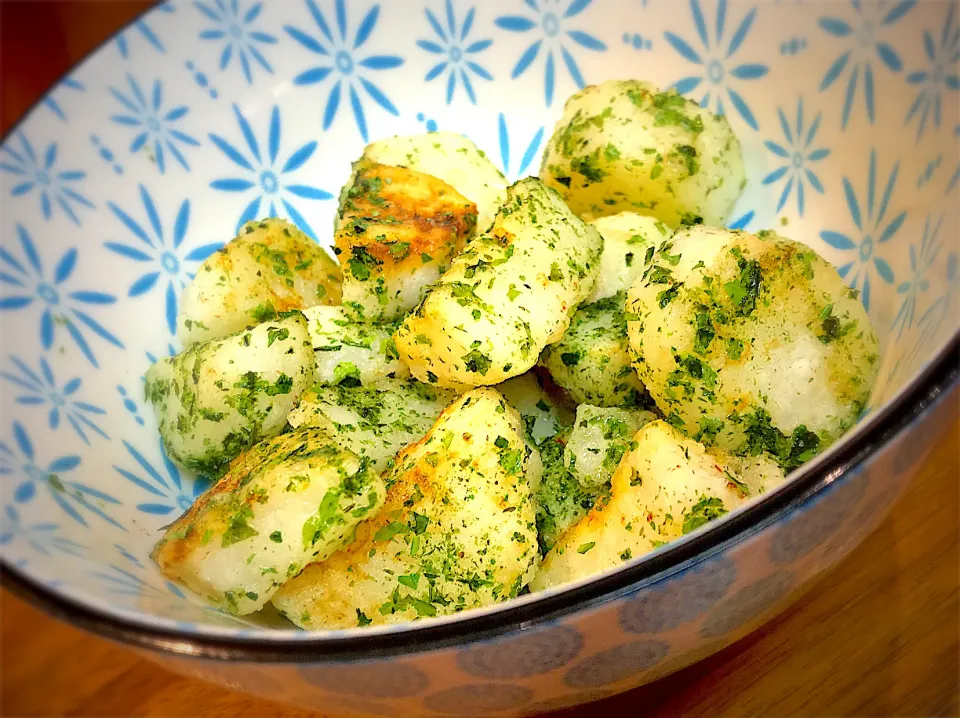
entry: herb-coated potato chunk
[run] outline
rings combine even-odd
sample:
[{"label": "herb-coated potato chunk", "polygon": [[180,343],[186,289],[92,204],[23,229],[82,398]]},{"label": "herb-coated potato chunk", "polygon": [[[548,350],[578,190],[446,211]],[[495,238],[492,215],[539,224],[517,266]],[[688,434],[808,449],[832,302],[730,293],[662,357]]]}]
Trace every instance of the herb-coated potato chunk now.
[{"label": "herb-coated potato chunk", "polygon": [[574,402],[607,407],[634,407],[650,400],[632,364],[627,337],[627,323],[624,311],[625,293],[621,293],[583,306],[574,313],[569,326],[560,341],[545,348],[539,362],[550,374],[554,382],[566,391]]},{"label": "herb-coated potato chunk", "polygon": [[407,168],[435,177],[449,185],[466,198],[476,204],[478,213],[477,231],[482,232],[489,228],[499,208],[505,200],[508,183],[501,172],[474,143],[462,135],[445,131],[407,136],[395,136],[376,141],[367,146],[360,161]]},{"label": "herb-coated potato chunk", "polygon": [[445,615],[509,600],[526,584],[535,568],[537,541],[533,500],[525,476],[527,460],[520,419],[495,390],[485,388],[470,391],[445,410],[427,436],[398,454],[395,467],[386,473],[387,501],[376,517],[359,524],[354,542],[322,563],[312,564],[275,594],[272,603],[299,626],[306,628],[339,628],[402,622],[417,618]]},{"label": "herb-coated potato chunk", "polygon": [[411,380],[383,379],[373,385],[353,386],[343,383],[336,386],[318,386],[304,394],[298,405],[288,416],[288,423],[294,427],[312,426],[324,429],[338,445],[370,461],[377,472],[382,472],[400,450],[423,437],[439,416],[441,412],[455,397],[454,393]]},{"label": "herb-coated potato chunk", "polygon": [[587,515],[565,533],[545,557],[531,585],[531,590],[542,590],[591,576],[651,551],[659,545],[688,533],[742,505],[748,498],[772,487],[783,480],[783,474],[775,462],[765,456],[758,456],[744,475],[736,475],[722,459],[662,421],[655,421],[642,428],[633,438],[635,448],[624,456],[612,479],[610,496],[599,500]]},{"label": "herb-coated potato chunk", "polygon": [[609,494],[609,486],[604,484],[583,485],[568,467],[564,459],[564,448],[569,437],[570,429],[569,425],[541,444],[539,450],[543,471],[541,480],[535,491],[538,538],[540,549],[543,554],[550,550],[569,528],[582,519],[598,500]]},{"label": "herb-coated potato chunk", "polygon": [[846,287],[834,268],[808,247],[766,231],[755,236],[746,232],[695,227],[680,232],[656,253],[642,278],[631,288],[627,303],[629,344],[635,355],[638,374],[667,420],[697,440],[745,455],[769,450],[786,469],[801,464],[835,440],[856,421],[869,396],[878,369],[878,342],[856,292]]},{"label": "herb-coated potato chunk", "polygon": [[282,312],[313,306],[339,303],[341,296],[341,270],[327,252],[293,225],[281,219],[265,219],[245,224],[239,235],[205,260],[188,286],[182,293],[178,321],[178,336],[184,346],[223,337],[272,319]]},{"label": "herb-coated potato chunk", "polygon": [[146,372],[145,396],[155,410],[164,446],[170,457],[181,466],[198,472],[213,473],[247,448],[280,432],[285,425],[287,413],[294,407],[302,393],[314,383],[315,361],[303,313],[296,312],[229,337],[195,345],[174,357],[163,357]]},{"label": "herb-coated potato chunk", "polygon": [[567,100],[562,117],[545,149],[540,177],[547,184],[557,189],[574,212],[587,220],[628,210],[652,216],[672,227],[699,222],[723,225],[746,182],[740,144],[724,117],[717,116],[672,90],[660,92],[651,84],[634,80],[617,81],[587,87]]},{"label": "herb-coated potato chunk", "polygon": [[474,233],[477,217],[475,204],[465,198],[449,185],[435,177],[406,168],[360,163],[343,200],[335,240],[336,251],[344,267],[342,295],[344,304],[355,303],[361,305],[367,319],[388,320],[404,314],[418,304],[426,290],[448,267],[451,260]]},{"label": "herb-coated potato chunk", "polygon": [[419,380],[452,388],[497,384],[532,368],[544,346],[559,340],[577,306],[593,288],[597,273],[602,240],[596,230],[583,223],[568,210],[558,195],[533,177],[514,184],[490,231],[473,239],[413,313],[406,317],[394,337],[401,358]]},{"label": "herb-coated potato chunk", "polygon": [[575,420],[566,442],[563,462],[581,484],[588,487],[608,484],[622,457],[631,448],[633,437],[642,426],[658,418],[650,411],[632,411],[614,408],[604,408],[583,404],[577,407]]},{"label": "herb-coated potato chunk", "polygon": [[644,270],[644,261],[648,248],[658,247],[673,234],[673,230],[656,218],[629,212],[622,212],[618,214],[598,218],[589,222],[599,231],[604,241],[597,282],[586,302],[591,303],[627,291]]},{"label": "herb-coated potato chunk", "polygon": [[281,584],[298,573],[305,564],[326,558],[344,544],[356,525],[367,516],[376,514],[386,497],[383,480],[353,453],[343,451],[322,431],[311,429],[289,433],[261,442],[233,461],[224,477],[197,499],[193,506],[169,527],[151,555],[166,576],[180,581],[215,604],[240,615],[261,609]]},{"label": "herb-coated potato chunk", "polygon": [[399,359],[392,337],[397,325],[374,323],[357,318],[357,311],[339,306],[311,307],[304,311],[316,360],[316,382],[326,385],[342,384],[350,385],[375,383],[385,378],[405,378],[409,376],[409,370]]}]

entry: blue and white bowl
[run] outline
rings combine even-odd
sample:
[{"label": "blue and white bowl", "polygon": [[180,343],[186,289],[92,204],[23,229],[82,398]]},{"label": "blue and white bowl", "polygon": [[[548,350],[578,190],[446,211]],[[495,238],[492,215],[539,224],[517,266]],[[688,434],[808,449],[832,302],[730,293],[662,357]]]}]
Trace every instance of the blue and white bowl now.
[{"label": "blue and white bowl", "polygon": [[[956,2],[617,0],[202,0],[161,5],[123,30],[52,89],[0,146],[0,316],[3,344],[0,354],[0,536],[4,582],[32,601],[87,628],[135,645],[180,670],[262,695],[331,710],[397,715],[527,713],[597,699],[663,676],[731,643],[784,607],[814,576],[835,564],[877,525],[926,455],[955,406],[960,315],[960,10]],[[153,417],[142,401],[142,374],[156,357],[175,352],[174,322],[180,292],[200,263],[249,219],[273,213],[291,219],[321,243],[330,244],[336,194],[366,141],[386,135],[444,129],[466,133],[513,178],[536,172],[541,150],[567,96],[582,86],[616,77],[636,77],[673,87],[728,117],[744,146],[750,182],[729,223],[750,230],[774,227],[825,255],[860,294],[882,339],[883,367],[868,413],[856,430],[775,492],[704,530],[598,579],[483,611],[396,627],[317,634],[268,628],[215,611],[164,579],[147,557],[161,529],[189,506],[207,482],[177,469],[162,453]]]}]

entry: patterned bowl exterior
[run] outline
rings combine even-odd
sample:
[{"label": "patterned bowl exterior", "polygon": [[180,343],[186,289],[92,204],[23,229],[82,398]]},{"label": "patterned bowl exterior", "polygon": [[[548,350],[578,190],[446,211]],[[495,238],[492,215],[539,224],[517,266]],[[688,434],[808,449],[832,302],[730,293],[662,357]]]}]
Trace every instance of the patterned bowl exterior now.
[{"label": "patterned bowl exterior", "polygon": [[[960,7],[953,1],[502,0],[199,0],[161,5],[123,30],[55,87],[0,145],[0,406],[0,545],[5,581],[51,609],[115,637],[159,649],[175,668],[246,690],[330,710],[398,714],[531,712],[602,697],[663,675],[725,646],[765,620],[860,541],[903,489],[943,421],[931,400],[952,385],[960,311],[958,204],[960,192]],[[367,139],[445,128],[466,133],[513,179],[536,171],[541,150],[567,95],[586,84],[629,75],[673,87],[728,117],[743,144],[750,183],[729,224],[753,230],[770,227],[807,243],[833,262],[860,295],[881,337],[883,356],[878,386],[858,430],[775,494],[613,575],[555,595],[521,601],[496,611],[375,632],[315,636],[265,627],[209,608],[162,577],[147,557],[160,528],[185,509],[209,482],[176,468],[162,453],[152,415],[142,402],[142,374],[157,356],[174,353],[178,295],[200,263],[249,219],[270,214],[288,217],[321,243],[329,244],[335,195]]]}]

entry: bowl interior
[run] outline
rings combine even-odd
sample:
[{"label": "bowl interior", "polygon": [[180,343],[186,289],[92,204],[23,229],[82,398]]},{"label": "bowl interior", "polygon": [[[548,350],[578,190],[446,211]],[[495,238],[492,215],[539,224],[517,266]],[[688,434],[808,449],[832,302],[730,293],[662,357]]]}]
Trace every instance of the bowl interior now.
[{"label": "bowl interior", "polygon": [[960,11],[948,2],[710,2],[703,0],[427,0],[416,6],[400,0],[295,0],[274,3],[204,0],[163,4],[123,30],[50,91],[0,147],[0,318],[2,322],[0,456],[3,560],[51,590],[101,610],[152,626],[218,633],[261,631],[258,623],[236,619],[203,604],[164,579],[147,557],[162,528],[188,507],[207,482],[176,467],[163,456],[152,412],[143,403],[143,373],[155,358],[178,350],[173,331],[179,293],[201,262],[246,220],[274,213],[292,219],[319,242],[329,245],[337,192],[366,141],[390,135],[452,129],[470,136],[512,179],[538,172],[540,152],[568,96],[581,85],[633,76],[675,88],[728,117],[743,145],[750,181],[728,224],[751,230],[771,228],[808,244],[829,259],[860,293],[882,341],[882,369],[868,414],[901,392],[957,331],[960,315],[957,204],[960,194]]}]

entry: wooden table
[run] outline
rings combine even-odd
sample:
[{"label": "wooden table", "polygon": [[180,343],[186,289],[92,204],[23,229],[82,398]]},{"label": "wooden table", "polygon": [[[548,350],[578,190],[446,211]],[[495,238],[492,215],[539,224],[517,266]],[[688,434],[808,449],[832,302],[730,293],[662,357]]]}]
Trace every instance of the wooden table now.
[{"label": "wooden table", "polygon": [[[890,518],[855,552],[787,613],[746,639],[695,666],[642,689],[570,712],[564,715],[628,715],[795,716],[929,716],[960,715],[960,493],[958,489],[960,424],[953,426]],[[49,618],[7,592],[0,592],[0,716],[317,716],[313,711],[299,711],[169,673],[121,647]],[[1,0],[0,9],[1,127],[9,127],[60,74],[149,3],[145,0],[114,1],[68,0],[63,1]],[[8,75],[13,57],[29,74]]]}]

